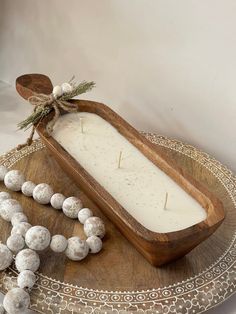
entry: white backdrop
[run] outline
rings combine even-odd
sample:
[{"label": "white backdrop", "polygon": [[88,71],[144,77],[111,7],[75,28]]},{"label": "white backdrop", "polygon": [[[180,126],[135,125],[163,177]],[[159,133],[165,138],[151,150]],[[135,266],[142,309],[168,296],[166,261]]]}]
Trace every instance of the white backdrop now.
[{"label": "white backdrop", "polygon": [[139,129],[152,131],[185,141],[203,149],[223,162],[236,172],[235,152],[236,138],[235,126],[236,120],[236,2],[232,0],[127,0],[23,0],[19,1],[9,0],[0,0],[0,80],[13,84],[17,76],[25,73],[36,72],[48,74],[55,84],[68,80],[74,73],[78,79],[94,80],[97,84],[96,89],[85,97],[103,102],[109,105]]},{"label": "white backdrop", "polygon": [[[94,91],[83,97],[103,102],[109,105],[136,127],[142,130],[152,131],[185,141],[203,149],[236,171],[235,153],[236,137],[235,127],[236,119],[236,2],[232,0],[88,0],[0,0],[0,80],[14,85],[15,78],[21,74],[35,72],[49,74],[54,84],[68,80],[74,73],[77,78],[96,81],[97,87]],[[12,96],[10,87],[1,98],[1,147],[4,148],[4,120],[11,127],[15,129],[16,120],[20,121],[29,108],[23,107],[23,102]],[[235,313],[236,297],[209,313]],[[11,116],[9,110],[14,111],[15,105],[14,121],[8,121]],[[12,143],[19,140],[16,133],[12,133]],[[11,108],[6,102],[11,101]],[[19,111],[22,102],[22,112]]]}]

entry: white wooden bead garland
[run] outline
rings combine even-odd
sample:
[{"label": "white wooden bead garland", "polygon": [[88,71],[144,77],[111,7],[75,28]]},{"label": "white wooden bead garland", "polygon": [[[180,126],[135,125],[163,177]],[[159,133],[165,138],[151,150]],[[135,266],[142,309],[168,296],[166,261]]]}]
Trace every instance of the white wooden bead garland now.
[{"label": "white wooden bead garland", "polygon": [[17,279],[17,283],[19,287],[23,289],[28,288],[32,288],[36,282],[36,275],[30,270],[23,270],[19,275]]},{"label": "white wooden bead garland", "polygon": [[5,296],[3,301],[3,305],[8,314],[21,314],[25,312],[28,308],[30,304],[30,297],[28,293],[24,290],[20,288],[16,288],[9,290]]},{"label": "white wooden bead garland", "polygon": [[32,181],[28,181],[24,182],[21,188],[22,193],[26,196],[30,197],[33,196],[33,192],[36,186]]},{"label": "white wooden bead garland", "polygon": [[18,201],[17,201],[14,199],[7,199],[3,201],[2,201],[0,205],[0,214],[3,219],[7,221],[11,221],[12,216],[16,213],[18,212],[22,212],[22,208]]},{"label": "white wooden bead garland", "polygon": [[18,170],[9,170],[0,164],[0,178],[10,190],[17,191],[21,190],[25,196],[32,197],[40,204],[46,204],[50,203],[52,207],[58,210],[62,210],[65,215],[73,219],[77,218],[80,223],[84,224],[84,229],[87,239],[83,240],[76,236],[67,239],[62,235],[58,234],[51,237],[49,230],[42,226],[33,226],[28,223],[28,219],[18,201],[12,199],[10,194],[6,192],[0,192],[0,216],[5,220],[11,223],[12,227],[11,234],[7,240],[6,245],[0,243],[0,271],[9,267],[13,260],[13,254],[16,254],[15,261],[16,268],[19,272],[17,279],[18,288],[14,288],[8,291],[4,298],[3,307],[0,304],[0,314],[5,310],[10,314],[15,314],[22,313],[30,306],[30,299],[29,292],[36,282],[36,277],[34,273],[37,271],[40,265],[40,258],[36,251],[40,251],[49,247],[56,253],[64,253],[70,259],[74,261],[79,261],[85,258],[89,252],[93,254],[98,253],[102,248],[102,239],[105,234],[105,227],[103,221],[98,217],[94,217],[91,210],[83,207],[81,200],[75,197],[66,197],[59,193],[54,193],[52,189],[48,184],[44,183],[36,185],[30,181],[25,181],[24,175]]},{"label": "white wooden bead garland", "polygon": [[[62,193],[54,193],[52,187],[44,182],[37,185],[31,181],[25,181],[24,175],[18,170],[9,170],[1,164],[0,166],[0,181],[8,182],[8,187],[10,190],[17,191],[21,187],[20,189],[25,196],[32,197],[40,204],[48,204],[50,203],[53,208],[58,210],[62,210],[67,217],[74,219],[78,219],[81,224],[84,224],[84,229],[85,233],[88,237],[93,235],[102,238],[105,234],[105,227],[103,221],[98,217],[93,217],[93,212],[88,208],[83,208],[82,201],[78,198],[73,196],[66,198]],[[20,234],[24,236],[29,226],[27,223],[27,218],[23,213],[19,202],[11,198],[10,194],[6,192],[0,192],[0,215],[9,222],[14,215],[14,219],[12,221],[13,226],[17,225],[21,222],[26,224],[17,227],[11,232]],[[10,184],[9,182],[10,177]]]},{"label": "white wooden bead garland", "polygon": [[10,251],[6,245],[0,243],[0,270],[3,270],[9,267],[11,264],[13,260],[13,255],[11,251]]},{"label": "white wooden bead garland", "polygon": [[8,172],[7,172],[5,176],[4,177],[4,183],[7,188],[14,191],[20,191],[22,186],[25,181],[25,178],[23,174],[18,170],[12,170]]}]

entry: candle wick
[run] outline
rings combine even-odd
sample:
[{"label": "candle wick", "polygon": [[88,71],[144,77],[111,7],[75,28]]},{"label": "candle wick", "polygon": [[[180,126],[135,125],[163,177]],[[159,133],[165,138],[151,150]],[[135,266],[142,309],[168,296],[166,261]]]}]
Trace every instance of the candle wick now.
[{"label": "candle wick", "polygon": [[166,208],[167,204],[168,198],[168,193],[167,191],[165,197],[164,210],[168,209]]},{"label": "candle wick", "polygon": [[83,119],[84,118],[80,117],[80,121],[81,133],[84,133],[83,123]]},{"label": "candle wick", "polygon": [[119,154],[118,164],[118,168],[122,168],[121,167],[122,153],[123,153],[121,150]]}]

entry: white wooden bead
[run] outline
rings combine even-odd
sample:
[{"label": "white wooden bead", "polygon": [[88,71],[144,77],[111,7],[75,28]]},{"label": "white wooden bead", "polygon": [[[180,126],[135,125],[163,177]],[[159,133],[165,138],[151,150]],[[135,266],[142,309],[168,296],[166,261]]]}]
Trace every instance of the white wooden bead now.
[{"label": "white wooden bead", "polygon": [[27,181],[25,182],[24,182],[21,188],[22,193],[26,196],[30,197],[33,196],[33,191],[36,186],[36,184],[31,181]]},{"label": "white wooden bead", "polygon": [[61,96],[62,96],[63,92],[61,86],[55,86],[53,89],[53,95],[55,99],[56,99]]},{"label": "white wooden bead", "polygon": [[72,219],[78,218],[78,214],[81,209],[82,209],[83,205],[81,200],[75,197],[69,197],[68,199],[67,197],[63,203],[63,205],[62,209],[65,215],[69,217],[70,218],[74,218]]},{"label": "white wooden bead", "polygon": [[0,165],[0,181],[3,181],[5,176],[9,170],[8,169],[8,168],[3,165]]},{"label": "white wooden bead", "polygon": [[86,241],[89,247],[90,251],[90,252],[94,254],[99,252],[102,248],[103,242],[102,244],[102,240],[99,237],[95,236],[91,236],[86,239]]},{"label": "white wooden bead", "polygon": [[68,245],[66,250],[65,253],[68,258],[74,261],[79,261],[83,259],[87,256],[89,251],[89,247],[86,241],[82,240],[78,237],[72,237],[68,239]]},{"label": "white wooden bead", "polygon": [[4,179],[4,183],[7,188],[13,191],[20,191],[22,186],[25,181],[25,178],[23,174],[18,170],[11,170],[5,175]]},{"label": "white wooden bead", "polygon": [[10,251],[6,245],[0,243],[0,271],[5,269],[9,267],[11,264],[13,260],[13,256],[11,251]]},{"label": "white wooden bead", "polygon": [[22,212],[22,208],[18,201],[14,199],[7,199],[0,203],[0,214],[3,219],[7,221],[11,221],[12,216],[16,213],[18,212]]},{"label": "white wooden bead", "polygon": [[73,89],[73,87],[68,83],[66,82],[61,85],[61,86],[63,94],[66,93],[70,93]]},{"label": "white wooden bead", "polygon": [[78,215],[78,219],[82,225],[83,224],[85,223],[85,222],[88,218],[93,216],[93,212],[88,208],[83,208],[79,211]]},{"label": "white wooden bead", "polygon": [[91,217],[87,219],[84,224],[84,231],[87,236],[87,237],[94,236],[92,235],[97,236],[101,238],[103,238],[105,234],[105,226],[101,218],[97,217]]},{"label": "white wooden bead", "polygon": [[6,313],[4,308],[2,304],[0,304],[0,314],[5,314]]},{"label": "white wooden bead", "polygon": [[53,194],[53,190],[52,190],[51,186],[45,183],[41,183],[36,186],[33,191],[33,197],[38,203],[43,204],[47,204],[49,203],[51,198]]},{"label": "white wooden bead", "polygon": [[50,202],[52,207],[56,209],[62,209],[63,203],[64,202],[66,198],[63,194],[59,193],[55,193],[51,198]]},{"label": "white wooden bead", "polygon": [[24,238],[21,235],[17,234],[12,234],[12,235],[8,237],[7,242],[6,241],[7,246],[12,252],[17,253],[24,248],[25,244]]},{"label": "white wooden bead", "polygon": [[16,234],[23,236],[21,237],[25,237],[25,236],[27,232],[32,226],[32,225],[27,222],[21,222],[13,226],[12,230],[11,231],[11,235]]},{"label": "white wooden bead", "polygon": [[25,271],[20,272],[17,278],[17,283],[19,287],[20,288],[24,289],[27,288],[31,289],[34,285],[36,281],[36,276],[32,271],[28,270],[23,270]]},{"label": "white wooden bead", "polygon": [[45,249],[49,246],[51,238],[51,237],[50,233],[48,229],[42,226],[33,226],[26,232],[25,239],[26,244],[29,248],[33,250],[40,251]]},{"label": "white wooden bead", "polygon": [[38,270],[40,263],[39,255],[34,251],[30,249],[23,249],[16,255],[15,262],[16,267],[19,272],[21,272],[24,270],[32,270],[30,271],[35,272]]},{"label": "white wooden bead", "polygon": [[26,215],[22,212],[18,212],[14,214],[13,215],[11,219],[11,223],[13,227],[14,226],[22,222],[28,222],[28,219]]},{"label": "white wooden bead", "polygon": [[54,235],[51,240],[50,247],[52,250],[53,251],[57,253],[61,253],[65,251],[67,247],[68,243],[67,239],[62,235]]},{"label": "white wooden bead", "polygon": [[7,192],[3,192],[5,191],[1,192],[0,193],[0,203],[5,200],[7,199],[11,199],[11,195]]},{"label": "white wooden bead", "polygon": [[29,308],[30,302],[30,297],[28,293],[22,289],[20,288],[14,288],[10,290],[9,290],[5,296],[3,300],[3,305],[8,314],[24,314],[27,309]]}]

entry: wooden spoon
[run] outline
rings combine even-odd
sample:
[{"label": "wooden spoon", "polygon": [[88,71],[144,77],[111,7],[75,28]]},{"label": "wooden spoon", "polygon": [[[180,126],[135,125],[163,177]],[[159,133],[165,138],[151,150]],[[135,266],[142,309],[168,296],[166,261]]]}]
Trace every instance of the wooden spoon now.
[{"label": "wooden spoon", "polygon": [[21,76],[16,79],[16,89],[20,95],[21,96],[25,99],[28,100],[28,98],[36,93],[50,94],[52,92],[53,86],[51,81],[48,76],[41,74],[26,74]]}]

